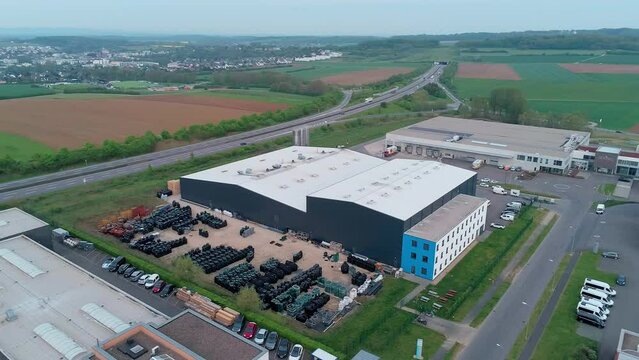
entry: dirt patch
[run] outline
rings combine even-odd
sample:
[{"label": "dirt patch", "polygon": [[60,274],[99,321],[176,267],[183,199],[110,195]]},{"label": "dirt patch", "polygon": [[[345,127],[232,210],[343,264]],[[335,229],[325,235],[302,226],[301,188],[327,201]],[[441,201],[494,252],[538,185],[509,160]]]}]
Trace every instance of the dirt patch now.
[{"label": "dirt patch", "polygon": [[150,130],[157,134],[163,130],[174,131],[193,124],[216,123],[224,119],[232,119],[258,112],[272,111],[287,108],[286,104],[277,104],[245,100],[199,96],[159,95],[155,96],[127,97],[102,99],[71,99],[67,100],[51,99],[21,99],[0,101],[0,131],[24,136],[45,144],[53,148],[76,148],[88,143],[101,144],[105,139],[122,140],[131,135],[141,135]]},{"label": "dirt patch", "polygon": [[521,80],[521,78],[513,69],[510,65],[504,64],[488,64],[466,63],[461,63],[458,67],[456,77],[461,78],[491,79],[498,80]]},{"label": "dirt patch", "polygon": [[560,66],[569,71],[575,73],[592,73],[615,74],[639,74],[639,65],[624,65],[602,64],[560,64]]},{"label": "dirt patch", "polygon": [[636,125],[629,129],[629,131],[635,133],[639,134],[639,124]]},{"label": "dirt patch", "polygon": [[403,67],[394,67],[388,68],[350,72],[321,78],[321,80],[327,83],[341,85],[359,85],[372,83],[384,80],[394,75],[410,73],[414,70],[413,68]]}]

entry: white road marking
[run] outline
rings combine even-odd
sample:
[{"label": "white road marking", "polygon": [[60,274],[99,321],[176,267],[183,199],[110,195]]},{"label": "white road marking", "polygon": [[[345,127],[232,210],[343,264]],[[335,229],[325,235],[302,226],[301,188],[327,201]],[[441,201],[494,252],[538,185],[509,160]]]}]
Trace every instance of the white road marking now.
[{"label": "white road marking", "polygon": [[522,302],[523,305],[527,305],[527,302],[523,301]]},{"label": "white road marking", "polygon": [[549,262],[554,262],[554,260],[553,259],[549,259]]},{"label": "white road marking", "polygon": [[501,346],[498,342],[496,345],[497,347],[501,347]]},{"label": "white road marking", "polygon": [[600,238],[600,235],[593,235],[594,238]]}]

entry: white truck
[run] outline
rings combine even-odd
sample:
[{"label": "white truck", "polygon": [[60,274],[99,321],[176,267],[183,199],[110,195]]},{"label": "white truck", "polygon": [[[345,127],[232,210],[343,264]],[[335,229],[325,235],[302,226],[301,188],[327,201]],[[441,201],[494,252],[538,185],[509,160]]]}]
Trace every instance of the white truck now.
[{"label": "white truck", "polygon": [[507,195],[508,193],[503,187],[499,186],[493,186],[492,191],[492,192],[496,194]]}]

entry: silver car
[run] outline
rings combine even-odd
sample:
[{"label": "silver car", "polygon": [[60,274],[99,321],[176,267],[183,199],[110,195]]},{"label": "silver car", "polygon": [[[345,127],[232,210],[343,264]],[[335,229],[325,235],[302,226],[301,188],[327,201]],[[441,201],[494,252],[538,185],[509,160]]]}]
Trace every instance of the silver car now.
[{"label": "silver car", "polygon": [[260,328],[256,334],[254,340],[256,344],[261,345],[265,343],[268,333],[269,333],[267,329],[263,328]]}]

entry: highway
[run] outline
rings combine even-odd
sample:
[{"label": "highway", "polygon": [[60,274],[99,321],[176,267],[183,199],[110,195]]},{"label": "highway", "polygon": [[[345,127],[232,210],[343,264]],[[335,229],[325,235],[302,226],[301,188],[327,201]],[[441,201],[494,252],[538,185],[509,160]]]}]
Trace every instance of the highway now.
[{"label": "highway", "polygon": [[253,143],[262,142],[288,134],[295,129],[335,122],[378,106],[383,102],[391,102],[413,93],[427,84],[433,82],[437,82],[446,65],[434,65],[430,70],[416,78],[410,84],[395,91],[385,93],[369,102],[346,107],[351,98],[352,92],[346,92],[343,100],[338,106],[323,112],[287,122],[238,134],[142,155],[100,163],[84,167],[61,171],[49,174],[0,184],[0,203],[54,191],[60,190],[87,183],[99,181],[144,171],[150,166],[157,167],[189,159],[192,155],[197,157],[208,155],[238,147],[245,143]]}]

